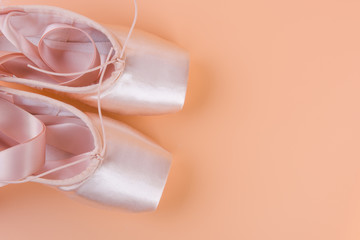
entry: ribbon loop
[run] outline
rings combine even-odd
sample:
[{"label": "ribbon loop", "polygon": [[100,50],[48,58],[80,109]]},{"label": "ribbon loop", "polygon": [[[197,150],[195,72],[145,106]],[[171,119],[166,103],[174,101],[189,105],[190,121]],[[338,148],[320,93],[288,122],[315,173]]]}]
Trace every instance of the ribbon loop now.
[{"label": "ribbon loop", "polygon": [[0,153],[0,181],[6,181],[17,180],[28,176],[40,170],[45,162],[45,151],[46,133],[44,124],[28,112],[5,100],[0,98],[0,109],[4,113],[0,115],[0,134],[4,137],[0,139],[0,145],[3,150]]},{"label": "ribbon loop", "polygon": [[90,153],[94,148],[94,140],[91,132],[82,120],[74,116],[36,115],[37,109],[32,107],[30,112],[17,105],[17,101],[5,94],[0,94],[0,111],[4,113],[0,117],[0,182],[5,183],[19,183],[42,177],[49,179],[61,179],[73,176],[80,173],[85,169],[89,160],[93,157]]},{"label": "ribbon loop", "polygon": [[[14,11],[0,16],[0,29],[2,33],[7,39],[19,52],[0,52],[0,74],[8,76],[39,78],[54,82],[60,85],[76,87],[77,86],[86,86],[95,83],[99,77],[99,69],[87,71],[101,65],[101,58],[95,42],[91,36],[85,30],[67,24],[59,23],[50,24],[45,29],[40,38],[37,46],[30,41],[11,25],[11,18],[17,16],[26,15],[27,13],[19,11]],[[75,76],[61,75],[57,76],[46,73],[50,71],[60,73],[84,72]],[[34,64],[43,71],[33,71],[26,66],[30,64]],[[31,73],[27,73],[30,69]],[[43,76],[44,72],[47,76]]]}]

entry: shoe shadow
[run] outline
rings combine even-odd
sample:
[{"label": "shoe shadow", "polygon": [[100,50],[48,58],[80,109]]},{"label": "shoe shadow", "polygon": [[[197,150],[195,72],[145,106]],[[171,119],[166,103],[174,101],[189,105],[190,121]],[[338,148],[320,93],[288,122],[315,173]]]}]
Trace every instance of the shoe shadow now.
[{"label": "shoe shadow", "polygon": [[185,102],[183,109],[180,113],[186,117],[190,117],[195,115],[209,104],[209,100],[212,96],[213,90],[213,82],[216,81],[212,72],[212,68],[201,63],[199,61],[193,60],[190,64],[188,84],[187,91]]},{"label": "shoe shadow", "polygon": [[169,219],[169,217],[178,215],[185,209],[188,207],[187,203],[191,201],[192,196],[196,195],[195,187],[196,183],[196,176],[194,173],[194,169],[191,165],[191,159],[187,157],[183,154],[179,154],[174,156],[171,169],[169,175],[163,194],[162,198],[160,202],[157,210],[154,214],[160,218],[165,219]]}]

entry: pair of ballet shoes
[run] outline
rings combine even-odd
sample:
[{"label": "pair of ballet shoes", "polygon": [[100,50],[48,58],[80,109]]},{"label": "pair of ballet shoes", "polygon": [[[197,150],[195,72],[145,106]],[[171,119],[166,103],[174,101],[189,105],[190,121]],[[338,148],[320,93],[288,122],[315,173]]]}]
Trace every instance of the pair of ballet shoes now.
[{"label": "pair of ballet shoes", "polygon": [[[36,88],[47,89],[94,106],[115,113],[145,115],[171,113],[181,109],[185,99],[189,62],[187,53],[170,43],[152,35],[135,29],[125,49],[123,45],[127,40],[128,32],[125,28],[114,26],[105,27],[81,15],[59,8],[47,6],[11,6],[0,9],[0,81],[20,84]],[[161,198],[171,164],[171,154],[132,128],[112,119],[96,114],[85,113],[68,104],[42,95],[8,88],[0,86],[0,186],[30,181],[46,184],[93,201],[134,211],[144,211],[155,210]]]}]

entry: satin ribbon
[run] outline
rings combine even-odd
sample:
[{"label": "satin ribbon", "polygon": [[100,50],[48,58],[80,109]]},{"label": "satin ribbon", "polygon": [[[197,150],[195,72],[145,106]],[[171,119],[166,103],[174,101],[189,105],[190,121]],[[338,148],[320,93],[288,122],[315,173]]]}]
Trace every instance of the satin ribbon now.
[{"label": "satin ribbon", "polygon": [[35,117],[17,106],[8,102],[7,100],[0,99],[0,111],[7,114],[0,114],[0,141],[2,150],[0,153],[0,181],[8,181],[20,179],[39,171],[45,162],[45,139],[46,129],[44,124]]},{"label": "satin ribbon", "polygon": [[[92,69],[101,64],[100,54],[92,37],[84,30],[65,24],[50,24],[44,31],[41,36],[37,46],[30,41],[12,26],[11,19],[17,16],[26,15],[27,13],[19,11],[14,11],[0,16],[0,31],[13,46],[17,48],[19,52],[10,52],[0,51],[0,73],[7,76],[14,76],[31,79],[44,79],[53,81],[59,85],[75,87],[76,86],[85,86],[95,83],[99,78],[99,70],[87,71],[86,70]],[[42,74],[48,71],[58,73],[73,73],[85,71],[85,73],[74,76],[76,74],[57,76],[53,74],[46,76]],[[69,48],[71,42],[82,43],[82,51],[73,48]],[[26,65],[35,65],[43,71],[34,71]]]},{"label": "satin ribbon", "polygon": [[23,179],[32,175],[37,174],[45,175],[45,179],[55,179],[68,178],[80,173],[87,164],[85,160],[76,167],[66,169],[47,173],[61,166],[83,159],[90,160],[89,153],[94,147],[93,139],[90,131],[79,118],[72,117],[31,114],[15,104],[4,99],[0,93],[0,112],[7,113],[0,116],[0,182],[9,182]]}]

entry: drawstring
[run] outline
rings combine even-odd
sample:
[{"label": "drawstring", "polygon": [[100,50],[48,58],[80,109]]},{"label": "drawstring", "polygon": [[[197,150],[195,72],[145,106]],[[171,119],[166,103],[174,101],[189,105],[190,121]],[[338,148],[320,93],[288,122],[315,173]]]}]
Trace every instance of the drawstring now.
[{"label": "drawstring", "polygon": [[[101,105],[101,90],[103,79],[106,69],[108,65],[105,65],[103,69],[100,70],[101,74],[100,76],[98,89],[97,96],[97,104],[99,117],[101,126],[103,141],[103,148],[101,153],[100,154],[101,157],[104,157],[106,149],[106,134],[104,125],[103,120],[102,110]],[[110,60],[109,59],[113,51],[113,48],[111,48],[106,60],[106,62]]]},{"label": "drawstring", "polygon": [[[114,50],[112,46],[110,50],[104,63],[96,67],[83,71],[79,72],[67,73],[58,73],[45,70],[36,67],[31,65],[26,65],[30,68],[37,71],[51,75],[60,76],[71,76],[89,73],[100,69],[100,76],[98,84],[97,93],[97,105],[102,134],[103,146],[102,151],[99,153],[94,155],[90,155],[91,159],[97,159],[101,162],[104,158],[107,146],[106,141],[106,135],[101,105],[101,90],[104,76],[108,65],[113,64],[117,62],[123,63],[123,67],[122,72],[124,69],[124,65],[125,61],[123,59],[126,47],[130,38],[134,28],[137,20],[137,16],[138,12],[136,0],[134,0],[134,18],[131,26],[127,36],[124,42],[121,52],[120,57],[110,60],[110,58]],[[31,181],[40,178],[49,174],[81,163],[89,160],[89,155],[85,154],[84,158],[80,158],[80,159],[72,162],[52,169],[42,173],[34,176],[30,176],[26,178],[21,180],[11,181],[0,181],[2,183],[12,184],[23,183]]]},{"label": "drawstring", "polygon": [[28,67],[39,72],[41,72],[49,75],[60,76],[65,76],[63,77],[71,76],[80,75],[92,72],[97,70],[102,69],[106,66],[113,63],[118,62],[125,63],[125,61],[118,59],[112,59],[114,60],[107,61],[103,64],[98,66],[84,71],[68,73],[60,73],[44,70],[29,64],[26,66]]},{"label": "drawstring", "polygon": [[[14,184],[25,183],[42,177],[52,173],[78,164],[89,160],[89,156],[84,156],[84,158],[80,159],[70,163],[60,166],[42,173],[34,176],[30,176],[25,178],[25,179],[13,181],[0,181],[2,183],[10,184]],[[95,156],[93,157],[97,157],[99,156]]]},{"label": "drawstring", "polygon": [[122,59],[125,52],[126,47],[128,43],[128,39],[129,40],[135,26],[137,19],[138,11],[137,4],[136,0],[134,0],[134,16],[132,24],[128,33],[127,37],[124,42],[122,50],[120,55],[120,59]]}]

